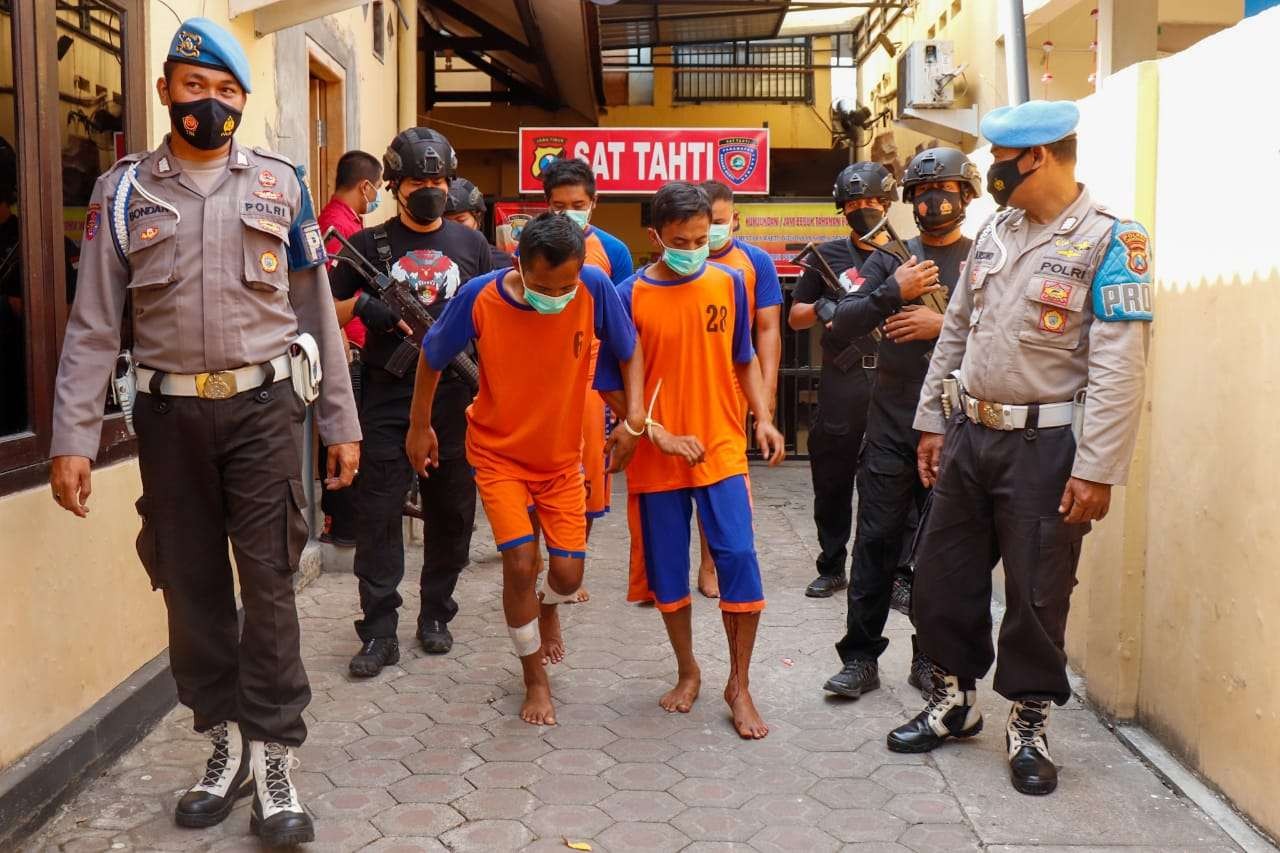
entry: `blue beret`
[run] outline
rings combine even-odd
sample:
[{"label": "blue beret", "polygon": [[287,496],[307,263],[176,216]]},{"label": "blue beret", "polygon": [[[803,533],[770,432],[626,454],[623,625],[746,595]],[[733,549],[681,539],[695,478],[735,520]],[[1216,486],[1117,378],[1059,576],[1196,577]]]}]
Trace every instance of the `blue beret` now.
[{"label": "blue beret", "polygon": [[167,56],[169,60],[227,71],[235,77],[247,94],[250,90],[250,64],[242,46],[232,34],[211,20],[200,16],[184,21],[175,33]]},{"label": "blue beret", "polygon": [[1061,140],[1073,132],[1079,122],[1079,110],[1075,103],[1070,101],[1054,101],[1032,100],[1016,106],[999,107],[988,113],[981,121],[980,132],[992,145],[1009,148],[1026,148],[1031,146],[1048,144]]}]

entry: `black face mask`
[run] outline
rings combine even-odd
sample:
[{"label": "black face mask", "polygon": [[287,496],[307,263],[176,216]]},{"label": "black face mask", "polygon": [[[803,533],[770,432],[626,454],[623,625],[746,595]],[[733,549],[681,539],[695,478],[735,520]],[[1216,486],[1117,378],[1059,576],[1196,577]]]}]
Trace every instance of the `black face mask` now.
[{"label": "black face mask", "polygon": [[1026,152],[1025,148],[1016,156],[1010,159],[993,163],[987,174],[987,189],[997,203],[1001,206],[1007,206],[1012,195],[1019,185],[1037,170],[1033,169],[1025,174],[1020,171],[1018,164]]},{"label": "black face mask", "polygon": [[863,239],[881,222],[885,215],[883,211],[876,208],[862,207],[850,211],[845,214],[846,219],[856,239]]},{"label": "black face mask", "polygon": [[243,114],[212,97],[186,102],[172,102],[169,107],[172,126],[182,138],[194,147],[203,150],[216,150],[230,141],[239,125]]},{"label": "black face mask", "polygon": [[415,190],[402,200],[405,209],[411,218],[420,224],[429,224],[441,218],[445,209],[447,201],[447,191],[432,187],[424,187]]},{"label": "black face mask", "polygon": [[949,232],[963,221],[965,214],[963,199],[960,193],[936,189],[931,189],[916,193],[912,201],[915,220],[921,231],[931,234],[943,234]]}]

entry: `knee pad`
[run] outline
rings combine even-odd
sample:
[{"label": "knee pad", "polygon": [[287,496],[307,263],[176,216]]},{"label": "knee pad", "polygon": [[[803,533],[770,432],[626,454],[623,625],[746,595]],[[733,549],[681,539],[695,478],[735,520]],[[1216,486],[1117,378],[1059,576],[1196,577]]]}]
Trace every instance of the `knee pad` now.
[{"label": "knee pad", "polygon": [[522,658],[540,651],[541,641],[538,619],[534,619],[525,625],[518,627],[507,626],[517,656]]}]

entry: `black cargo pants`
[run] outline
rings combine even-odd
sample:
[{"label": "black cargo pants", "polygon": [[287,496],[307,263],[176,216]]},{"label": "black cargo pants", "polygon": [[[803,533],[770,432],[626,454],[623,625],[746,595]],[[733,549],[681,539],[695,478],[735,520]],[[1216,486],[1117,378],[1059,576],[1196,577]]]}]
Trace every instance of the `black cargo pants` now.
[{"label": "black cargo pants", "polygon": [[[1091,524],[1066,524],[1057,509],[1074,461],[1076,446],[1070,427],[1000,432],[975,424],[957,413],[948,424],[941,466],[917,561],[912,608],[921,649],[948,672],[963,678],[981,679],[996,659],[995,690],[1008,699],[1042,698],[1064,704],[1070,695],[1064,646],[1068,610],[1083,539]],[[991,639],[992,569],[1002,559],[1006,579],[1005,614],[1000,630],[998,660]]]},{"label": "black cargo pants", "polygon": [[847,589],[847,633],[835,646],[844,664],[857,660],[876,660],[889,645],[883,634],[889,611],[893,580],[903,555],[905,541],[927,495],[916,470],[916,448],[918,437],[912,426],[921,388],[918,381],[896,381],[886,375],[879,375],[873,392],[866,433],[857,475],[858,508],[850,583]]},{"label": "black cargo pants", "polygon": [[818,536],[820,553],[816,561],[817,573],[823,577],[844,578],[847,549],[853,525],[853,498],[860,450],[863,442],[871,385],[870,372],[857,367],[844,374],[833,366],[824,366],[820,381],[818,410],[811,426],[808,448],[814,497],[813,514]]},{"label": "black cargo pants", "polygon": [[[247,738],[300,746],[307,734],[301,713],[312,697],[300,653],[300,636],[292,579],[308,537],[302,476],[302,430],[304,407],[287,380],[220,400],[138,394],[133,417],[138,439],[143,496],[136,505],[143,522],[137,549],[154,587],[163,591],[168,614],[170,662],[181,702],[193,710],[196,731],[203,731],[221,721],[238,721]],[[228,541],[234,554],[244,612],[244,630],[239,629]]]},{"label": "black cargo pants", "polygon": [[[381,379],[365,382],[361,414],[365,438],[360,473],[356,481],[357,520],[354,565],[363,617],[354,624],[361,641],[397,636],[398,610],[404,602],[398,590],[405,574],[402,517],[404,502],[414,475],[404,449],[413,385]],[[423,566],[420,582],[421,604],[420,619],[450,622],[459,610],[453,596],[459,576],[468,563],[475,516],[476,494],[471,466],[464,457],[444,459],[420,483],[423,517]]]}]

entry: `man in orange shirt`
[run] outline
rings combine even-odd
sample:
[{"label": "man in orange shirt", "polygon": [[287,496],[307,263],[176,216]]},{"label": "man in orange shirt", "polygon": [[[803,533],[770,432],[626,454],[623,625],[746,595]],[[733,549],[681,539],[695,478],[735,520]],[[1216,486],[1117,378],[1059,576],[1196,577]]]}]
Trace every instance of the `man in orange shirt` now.
[{"label": "man in orange shirt", "polygon": [[[479,393],[468,410],[467,459],[475,470],[475,481],[503,561],[503,605],[509,632],[523,668],[526,696],[520,716],[528,723],[552,725],[555,717],[544,661],[552,656],[546,644],[560,639],[555,605],[570,600],[581,586],[587,539],[585,495],[579,430],[588,382],[590,342],[597,339],[606,345],[612,370],[597,376],[596,384],[611,395],[630,423],[610,440],[614,469],[622,469],[634,454],[644,421],[640,393],[644,362],[633,328],[613,285],[598,268],[583,265],[585,247],[581,230],[567,218],[547,213],[527,225],[520,238],[518,265],[476,278],[462,288],[423,341],[405,450],[415,471],[426,478],[437,461],[437,439],[430,425],[434,391],[441,371],[473,341],[481,364]],[[546,538],[550,565],[540,607],[536,591],[539,563],[529,507],[534,507]]]},{"label": "man in orange shirt", "polygon": [[[751,344],[745,285],[739,272],[707,261],[711,208],[705,190],[685,182],[665,185],[653,198],[650,237],[663,257],[620,286],[619,295],[634,320],[645,355],[644,393],[651,406],[645,423],[649,441],[640,444],[628,472],[629,520],[633,542],[640,540],[647,584],[662,615],[678,662],[678,683],[659,702],[666,711],[689,712],[700,690],[700,671],[692,649],[689,546],[691,509],[695,504],[719,572],[722,616],[730,650],[730,672],[724,694],[740,737],[761,739],[769,733],[749,694],[749,666],[760,614],[764,606],[761,577],[753,541],[750,500],[746,485],[746,432],[737,392],[740,386],[756,419],[755,438],[771,465],[784,457],[784,441],[772,423],[760,371]],[[598,373],[615,373],[611,351],[601,350]],[[630,421],[614,434],[632,432]]]}]

